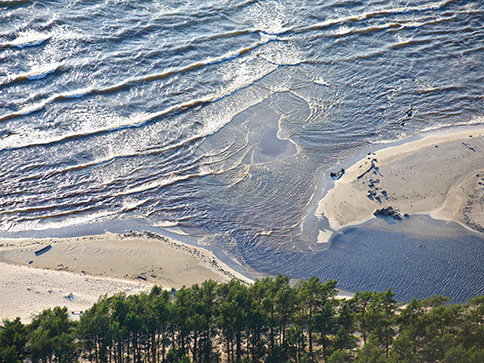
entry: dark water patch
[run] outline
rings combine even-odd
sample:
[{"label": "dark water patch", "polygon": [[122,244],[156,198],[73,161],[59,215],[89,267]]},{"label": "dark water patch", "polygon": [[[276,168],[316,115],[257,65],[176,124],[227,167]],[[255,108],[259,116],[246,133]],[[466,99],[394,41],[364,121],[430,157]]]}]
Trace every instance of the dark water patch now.
[{"label": "dark water patch", "polygon": [[8,0],[6,1],[0,1],[0,5],[8,7],[9,9],[13,9],[18,7],[24,5],[32,4],[34,2],[31,0]]}]

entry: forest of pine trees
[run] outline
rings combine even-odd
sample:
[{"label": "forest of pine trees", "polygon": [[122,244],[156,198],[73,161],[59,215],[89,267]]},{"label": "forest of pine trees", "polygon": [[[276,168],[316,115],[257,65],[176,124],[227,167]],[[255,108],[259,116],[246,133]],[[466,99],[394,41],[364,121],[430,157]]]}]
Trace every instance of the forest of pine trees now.
[{"label": "forest of pine trees", "polygon": [[0,363],[23,362],[104,362],[131,363],[194,362],[275,362],[332,362],[384,363],[389,362],[425,362],[484,363],[484,296],[473,297],[465,304],[449,304],[447,298],[437,296],[422,300],[414,300],[406,305],[398,304],[391,290],[380,292],[357,292],[352,299],[336,299],[336,281],[330,280],[323,284],[317,277],[291,284],[288,276],[279,275],[275,278],[263,278],[248,286],[236,280],[221,284],[209,280],[200,285],[169,291],[154,286],[150,293],[128,296],[122,293],[109,297],[104,296],[89,309],[83,312],[78,321],[70,320],[67,308],[46,309],[25,326],[19,318],[12,321],[6,319],[0,327]]}]

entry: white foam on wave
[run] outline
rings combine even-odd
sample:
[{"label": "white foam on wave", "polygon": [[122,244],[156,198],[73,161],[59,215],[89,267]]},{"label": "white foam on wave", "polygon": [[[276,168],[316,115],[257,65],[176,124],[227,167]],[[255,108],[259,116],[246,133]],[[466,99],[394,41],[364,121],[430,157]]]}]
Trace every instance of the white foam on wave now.
[{"label": "white foam on wave", "polygon": [[435,125],[433,126],[429,126],[420,131],[419,133],[426,133],[434,131],[444,130],[450,128],[456,127],[475,126],[484,124],[484,116],[477,116],[466,122],[451,123]]},{"label": "white foam on wave", "polygon": [[3,121],[10,118],[27,115],[42,110],[49,101],[48,100],[44,100],[44,101],[26,106],[19,111],[14,113],[0,116],[0,121]]},{"label": "white foam on wave", "polygon": [[85,96],[93,92],[93,89],[91,88],[82,88],[84,89],[79,89],[67,92],[62,93],[59,97],[68,98],[80,98]]},{"label": "white foam on wave", "polygon": [[[120,214],[128,212],[135,210],[145,204],[149,200],[141,200],[134,198],[128,197],[130,198],[125,198],[122,202],[122,210],[119,212]],[[140,215],[139,217],[141,218],[145,217]]]},{"label": "white foam on wave", "polygon": [[52,73],[56,71],[59,66],[59,64],[55,63],[54,64],[50,64],[42,66],[34,67],[28,72],[24,75],[23,76],[28,79],[31,80],[35,80],[45,78],[47,75]]},{"label": "white foam on wave", "polygon": [[[224,86],[213,98],[213,103],[199,110],[200,119],[204,121],[203,127],[200,131],[200,136],[207,136],[215,133],[230,122],[238,113],[251,106],[260,102],[270,95],[270,90],[258,86],[257,82],[269,74],[277,69],[277,65],[267,62],[260,57],[260,51],[247,54],[242,58],[238,57],[232,59],[228,62],[221,63],[216,71],[219,76],[224,82]],[[266,39],[262,39],[262,34],[259,44],[265,44]]]},{"label": "white foam on wave", "polygon": [[[100,221],[105,220],[110,217],[115,216],[115,213],[107,210],[91,213],[84,215],[78,215],[72,214],[68,216],[54,216],[50,219],[48,216],[41,219],[22,220],[13,222],[9,221],[3,221],[0,225],[0,230],[11,233],[29,231],[41,231],[53,229],[58,229],[72,227],[82,225],[86,225]],[[55,219],[55,222],[51,219]]]},{"label": "white foam on wave", "polygon": [[[415,13],[438,10],[439,10],[453,0],[449,0],[447,1],[442,1],[434,3],[426,4],[419,6],[408,6],[397,8],[393,8],[385,6],[368,12],[340,17],[330,18],[310,26],[298,29],[296,30],[304,31],[322,29],[340,25],[341,35],[346,35],[346,32],[352,33],[355,30],[347,28],[347,24],[358,22],[381,16]],[[406,25],[410,27],[423,25],[424,24],[414,22],[413,25]],[[399,24],[401,26],[405,28],[405,24]],[[383,27],[386,28],[387,24]]]},{"label": "white foam on wave", "polygon": [[[59,133],[59,128],[46,127],[33,129],[28,125],[22,124],[16,124],[11,126],[16,130],[9,135],[0,139],[0,150],[4,149],[25,147],[37,145],[44,145],[59,142],[73,137],[89,135],[127,127],[142,125],[153,118],[160,115],[157,113],[133,113],[132,115],[125,117],[118,114],[105,108],[91,104],[79,105],[71,109],[63,110],[57,113],[52,113],[57,125],[64,124],[63,133]],[[51,99],[47,99],[42,102],[26,107],[15,114],[15,116],[27,115],[42,110]],[[76,98],[89,91],[78,90],[78,91],[62,93],[62,97],[67,98]],[[51,121],[47,119],[43,119],[40,121],[46,124]]]},{"label": "white foam on wave", "polygon": [[217,105],[215,106],[205,108],[199,111],[199,114],[205,122],[200,132],[200,136],[207,136],[215,133],[230,122],[236,115],[253,105],[263,101],[267,97],[270,95],[270,91],[266,90],[262,92],[256,92],[252,90],[244,89],[244,95],[239,95],[239,97],[231,98],[225,98],[218,100]]},{"label": "white foam on wave", "polygon": [[31,80],[36,80],[45,78],[48,75],[56,71],[60,65],[59,63],[50,63],[41,65],[37,64],[32,66],[30,70],[27,72],[20,74],[8,76],[6,80],[0,83],[9,83],[26,79]]},{"label": "white foam on wave", "polygon": [[132,195],[137,194],[160,188],[177,183],[188,180],[195,177],[202,177],[213,173],[209,168],[200,168],[198,173],[178,175],[175,173],[171,173],[171,174],[157,180],[142,184],[132,188],[127,189],[113,196],[117,196]]},{"label": "white foam on wave", "polygon": [[163,227],[161,228],[173,227],[177,226],[178,223],[173,221],[170,221],[162,220],[160,221],[154,222],[152,225],[156,227]]},{"label": "white foam on wave", "polygon": [[257,2],[248,7],[246,10],[254,26],[264,32],[270,34],[279,34],[291,30],[290,23],[294,21],[298,13],[294,8],[294,4],[291,2],[272,0],[269,1]]},{"label": "white foam on wave", "polygon": [[16,39],[7,44],[13,47],[21,48],[40,45],[47,40],[51,38],[52,34],[41,33],[33,30],[30,30],[19,33]]},{"label": "white foam on wave", "polygon": [[260,57],[264,58],[267,62],[273,63],[279,66],[290,65],[294,66],[302,63],[306,61],[304,55],[298,47],[295,42],[289,41],[285,41],[283,42],[271,42],[267,44],[267,46],[262,49],[260,53]]}]

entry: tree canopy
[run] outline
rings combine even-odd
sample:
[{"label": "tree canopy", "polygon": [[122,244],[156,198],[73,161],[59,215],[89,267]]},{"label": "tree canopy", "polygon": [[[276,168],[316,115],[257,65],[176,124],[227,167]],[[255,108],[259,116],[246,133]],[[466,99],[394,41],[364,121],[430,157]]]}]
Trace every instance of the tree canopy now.
[{"label": "tree canopy", "polygon": [[25,326],[19,318],[12,320],[4,320],[0,328],[0,363],[34,362],[70,362],[83,361],[104,363],[223,362],[231,363],[244,362],[352,362],[379,363],[454,362],[471,363],[484,362],[484,296],[474,297],[465,304],[449,304],[447,298],[436,296],[423,300],[414,300],[405,305],[398,303],[391,289],[381,292],[356,292],[352,299],[337,299],[336,280],[322,282],[316,277],[294,283],[289,277],[279,275],[274,278],[265,278],[248,285],[236,280],[220,284],[210,280],[177,290],[165,290],[156,286],[148,293],[128,296],[124,293],[102,297],[90,308],[83,312],[78,321],[70,320],[67,308],[46,309]]}]

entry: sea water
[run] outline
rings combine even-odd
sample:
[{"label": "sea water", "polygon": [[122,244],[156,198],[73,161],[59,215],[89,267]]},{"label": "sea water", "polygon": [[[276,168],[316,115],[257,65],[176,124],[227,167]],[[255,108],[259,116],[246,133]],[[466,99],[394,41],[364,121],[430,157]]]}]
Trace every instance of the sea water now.
[{"label": "sea water", "polygon": [[[315,241],[325,217],[313,215],[326,187],[330,174],[348,159],[378,143],[401,139],[432,129],[481,123],[484,110],[484,2],[477,0],[416,0],[392,1],[314,0],[108,1],[11,1],[0,1],[0,235],[5,237],[92,233],[106,230],[149,229],[188,237],[255,270],[271,273],[285,272],[297,277],[317,276],[338,279],[340,287],[351,290],[393,288],[401,300],[444,292],[462,300],[482,292],[483,280],[467,268],[484,270],[484,262],[473,260],[466,243],[452,249],[454,275],[447,276],[445,284],[432,279],[409,281],[406,260],[396,251],[416,248],[409,228],[397,232],[376,226],[356,228],[334,238],[330,248],[323,251]],[[424,275],[445,271],[436,247],[413,256]],[[484,250],[481,236],[470,233],[469,240],[476,252]],[[461,284],[467,271],[473,285]],[[435,243],[446,243],[453,238],[438,238]],[[382,260],[394,261],[382,267],[376,263]],[[342,258],[344,265],[333,267]]]}]

